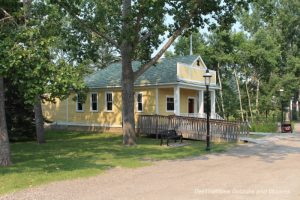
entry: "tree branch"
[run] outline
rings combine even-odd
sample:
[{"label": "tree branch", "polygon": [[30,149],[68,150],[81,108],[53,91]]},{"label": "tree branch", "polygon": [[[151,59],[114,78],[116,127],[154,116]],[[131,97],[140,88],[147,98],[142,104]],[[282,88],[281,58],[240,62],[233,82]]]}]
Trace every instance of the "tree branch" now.
[{"label": "tree branch", "polygon": [[182,32],[186,27],[187,26],[182,26],[174,32],[170,38],[169,38],[167,42],[160,50],[150,61],[139,68],[134,74],[134,80],[135,80],[151,67],[154,63],[155,64],[158,60],[166,51],[172,44],[175,40]]},{"label": "tree branch", "polygon": [[77,21],[84,27],[96,35],[103,38],[108,42],[115,46],[115,47],[119,48],[119,46],[117,42],[118,41],[113,40],[112,38],[108,36],[105,33],[101,32],[97,31],[99,30],[95,30],[95,28],[87,24],[76,15],[76,13],[72,13],[67,7],[61,4],[60,4],[70,15],[71,16]]},{"label": "tree branch", "polygon": [[8,13],[5,9],[1,8],[0,8],[3,13],[4,13],[4,17],[0,19],[0,22],[5,22],[3,21],[12,19],[13,22],[17,25],[16,21],[15,21],[13,16]]},{"label": "tree branch", "polygon": [[98,31],[93,28],[87,24],[85,23],[80,19],[76,16],[74,16],[77,21],[84,27],[88,29],[93,33],[98,36],[104,38],[105,40],[113,45],[118,48],[119,46],[117,42],[110,37],[108,36],[104,33]]},{"label": "tree branch", "polygon": [[144,35],[141,37],[139,42],[141,43],[147,40],[152,34],[152,32],[150,31],[148,32]]}]

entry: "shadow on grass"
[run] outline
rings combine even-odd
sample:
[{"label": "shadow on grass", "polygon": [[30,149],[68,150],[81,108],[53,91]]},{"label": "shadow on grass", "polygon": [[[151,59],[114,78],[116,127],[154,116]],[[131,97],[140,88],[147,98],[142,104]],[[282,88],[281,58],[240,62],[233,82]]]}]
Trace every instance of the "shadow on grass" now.
[{"label": "shadow on grass", "polygon": [[47,144],[39,145],[34,142],[16,143],[12,145],[12,157],[14,165],[8,168],[0,168],[0,174],[17,173],[29,171],[40,171],[46,173],[54,173],[58,171],[68,171],[94,168],[102,170],[118,166],[133,167],[143,165],[140,161],[147,160],[156,160],[181,158],[187,156],[201,155],[203,153],[204,145],[202,142],[189,142],[192,144],[184,147],[170,148],[159,145],[160,140],[142,137],[138,139],[138,145],[133,147],[127,147],[122,145],[122,136],[110,134],[95,134],[71,132],[47,132]]}]

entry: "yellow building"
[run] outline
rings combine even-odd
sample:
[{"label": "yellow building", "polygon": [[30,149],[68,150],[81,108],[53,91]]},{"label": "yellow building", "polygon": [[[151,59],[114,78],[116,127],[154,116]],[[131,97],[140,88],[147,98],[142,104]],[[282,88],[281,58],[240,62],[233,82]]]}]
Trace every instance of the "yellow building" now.
[{"label": "yellow building", "polygon": [[[184,57],[165,58],[161,59],[155,66],[153,66],[135,81],[135,111],[136,121],[139,114],[177,115],[201,117],[205,117],[204,110],[204,92],[205,88],[203,76],[207,68],[200,56],[182,56]],[[43,108],[44,116],[59,125],[78,126],[91,128],[95,127],[118,128],[122,128],[121,75],[121,63],[114,63],[106,68],[98,71],[86,78],[86,83],[89,89],[86,100],[83,104],[78,97],[76,101],[77,94],[72,94],[68,99],[61,101],[58,100],[55,104],[51,103],[44,103]],[[219,88],[216,83],[216,71],[210,70],[212,75],[210,87],[211,111],[211,118],[220,118],[215,112],[215,90]],[[138,68],[140,64],[139,62],[133,62],[134,69]]]}]

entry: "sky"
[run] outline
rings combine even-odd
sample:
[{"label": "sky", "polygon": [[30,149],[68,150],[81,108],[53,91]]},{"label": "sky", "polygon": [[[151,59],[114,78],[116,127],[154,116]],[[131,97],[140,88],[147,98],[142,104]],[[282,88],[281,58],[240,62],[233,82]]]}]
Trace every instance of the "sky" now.
[{"label": "sky", "polygon": [[[167,35],[168,34],[167,32],[164,36],[164,38],[165,38],[163,43],[152,53],[152,56],[154,56],[165,44],[168,40]],[[237,22],[233,25],[232,30],[233,32],[237,32],[241,31],[241,24],[238,22]],[[206,26],[205,28],[201,29],[199,29],[200,33],[203,34],[209,34],[208,27]],[[171,16],[167,16],[165,22],[167,24],[173,23],[173,20]],[[169,47],[168,51],[170,51],[174,52],[174,43]],[[176,42],[178,39],[178,38],[174,41]]]}]

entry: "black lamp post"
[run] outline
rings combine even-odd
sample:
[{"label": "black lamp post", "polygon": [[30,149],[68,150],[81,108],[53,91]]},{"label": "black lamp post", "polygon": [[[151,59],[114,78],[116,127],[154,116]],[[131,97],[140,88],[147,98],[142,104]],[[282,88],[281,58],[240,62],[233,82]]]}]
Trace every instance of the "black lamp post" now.
[{"label": "black lamp post", "polygon": [[203,76],[204,77],[204,81],[206,88],[206,107],[207,123],[207,130],[206,143],[207,141],[206,151],[210,151],[210,128],[209,119],[210,115],[209,100],[209,90],[210,80],[212,76],[209,72],[208,68]]},{"label": "black lamp post", "polygon": [[280,92],[281,104],[281,132],[283,132],[283,116],[284,118],[283,113],[283,95],[284,89],[281,88],[279,91]]}]

